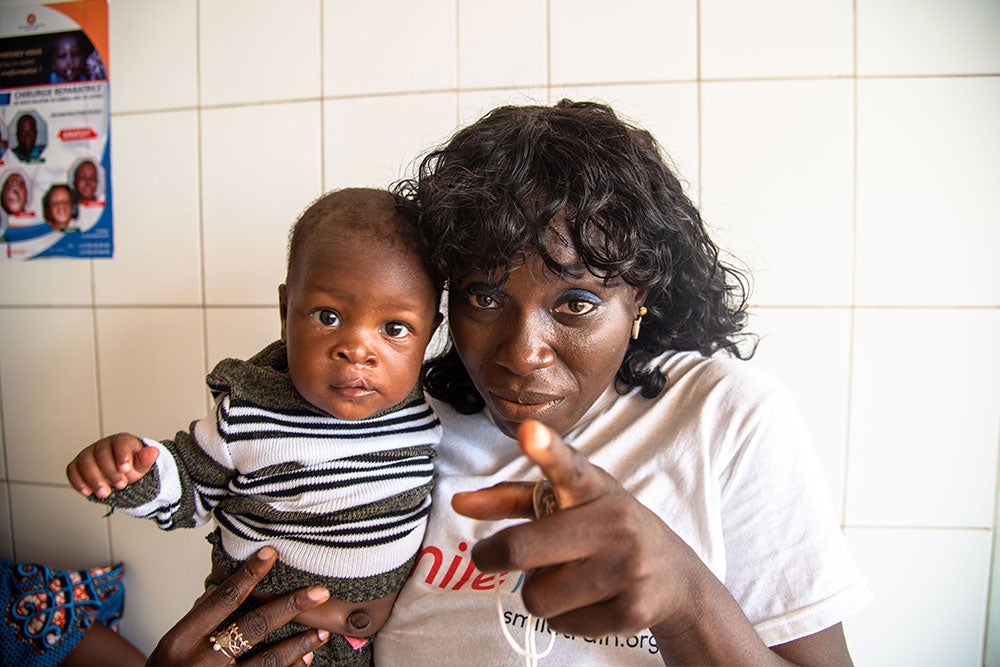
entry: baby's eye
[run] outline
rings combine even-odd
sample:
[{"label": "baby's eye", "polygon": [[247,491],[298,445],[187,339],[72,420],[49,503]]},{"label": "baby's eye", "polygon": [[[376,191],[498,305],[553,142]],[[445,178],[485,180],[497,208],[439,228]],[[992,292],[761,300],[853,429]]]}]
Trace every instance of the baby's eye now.
[{"label": "baby's eye", "polygon": [[407,325],[400,322],[393,321],[386,324],[383,329],[385,334],[392,338],[403,338],[412,333],[411,328]]},{"label": "baby's eye", "polygon": [[568,301],[558,306],[555,310],[557,313],[573,315],[584,315],[590,312],[596,308],[596,304],[588,301],[572,300],[574,301]]},{"label": "baby's eye", "polygon": [[311,313],[311,317],[318,325],[325,327],[334,327],[339,326],[341,322],[339,314],[335,311],[328,309],[320,309]]}]

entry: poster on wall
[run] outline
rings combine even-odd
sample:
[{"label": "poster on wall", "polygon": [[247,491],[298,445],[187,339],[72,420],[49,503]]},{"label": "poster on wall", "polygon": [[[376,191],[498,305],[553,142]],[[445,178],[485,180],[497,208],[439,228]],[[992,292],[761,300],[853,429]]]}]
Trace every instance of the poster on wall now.
[{"label": "poster on wall", "polygon": [[113,252],[110,146],[110,99],[107,0],[79,0],[67,2],[0,7],[0,211],[0,261],[50,257],[109,258]]}]

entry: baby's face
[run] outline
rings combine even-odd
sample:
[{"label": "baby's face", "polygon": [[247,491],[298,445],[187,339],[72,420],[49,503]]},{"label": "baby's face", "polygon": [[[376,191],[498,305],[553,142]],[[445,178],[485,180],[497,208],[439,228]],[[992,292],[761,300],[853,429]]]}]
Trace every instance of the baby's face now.
[{"label": "baby's face", "polygon": [[74,176],[74,186],[78,194],[81,199],[87,201],[95,199],[98,185],[98,176],[96,166],[89,162],[83,162],[77,169]]},{"label": "baby's face", "polygon": [[47,219],[52,227],[57,230],[64,229],[68,227],[72,217],[72,201],[71,194],[68,188],[64,187],[53,189],[48,201],[48,212]]},{"label": "baby's face", "polygon": [[418,256],[398,240],[387,240],[371,233],[347,232],[310,239],[301,255],[299,268],[291,283],[282,287],[282,336],[287,344],[290,376],[295,387],[308,402],[342,420],[365,419],[404,400],[418,380],[424,352],[440,319],[436,293]]},{"label": "baby's face", "polygon": [[24,115],[18,121],[16,133],[19,146],[30,149],[34,147],[37,139],[37,130],[36,123],[33,117],[29,115]]},{"label": "baby's face", "polygon": [[55,46],[54,61],[53,68],[59,76],[68,81],[74,81],[80,78],[83,65],[83,59],[81,50],[76,39],[72,37],[65,37],[58,40]]},{"label": "baby's face", "polygon": [[4,210],[12,214],[22,212],[25,206],[27,197],[27,188],[24,180],[19,174],[11,174],[4,183],[2,191],[2,203]]}]

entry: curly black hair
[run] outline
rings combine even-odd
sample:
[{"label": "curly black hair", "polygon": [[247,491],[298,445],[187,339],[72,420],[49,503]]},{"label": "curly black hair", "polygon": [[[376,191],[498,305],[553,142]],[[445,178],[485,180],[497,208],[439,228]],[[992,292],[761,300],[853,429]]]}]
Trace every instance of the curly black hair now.
[{"label": "curly black hair", "polygon": [[[453,284],[472,271],[507,270],[524,250],[537,252],[554,271],[565,271],[546,249],[555,218],[565,219],[577,256],[587,270],[607,281],[621,280],[649,291],[639,339],[631,341],[615,381],[620,394],[639,386],[644,397],[653,398],[664,390],[667,380],[651,361],[666,350],[692,350],[708,355],[724,349],[744,358],[738,346],[747,316],[748,279],[741,271],[723,262],[697,210],[664,159],[660,146],[650,133],[621,120],[610,107],[598,103],[563,100],[553,106],[505,106],[494,109],[478,121],[456,133],[447,144],[429,153],[421,162],[417,178],[397,183],[395,192],[414,207],[430,260]],[[478,411],[484,405],[453,347],[425,364],[424,384],[429,393],[465,412]]]}]

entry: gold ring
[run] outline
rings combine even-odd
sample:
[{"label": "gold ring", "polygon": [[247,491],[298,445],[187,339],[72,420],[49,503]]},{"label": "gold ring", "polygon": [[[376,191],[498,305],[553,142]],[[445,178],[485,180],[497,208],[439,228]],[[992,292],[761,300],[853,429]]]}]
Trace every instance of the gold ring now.
[{"label": "gold ring", "polygon": [[221,635],[214,635],[209,637],[209,641],[213,642],[213,650],[218,651],[230,658],[235,660],[244,653],[252,648],[252,644],[246,641],[242,635],[236,623],[231,623]]},{"label": "gold ring", "polygon": [[533,507],[536,518],[540,518],[550,515],[558,509],[558,505],[554,491],[550,483],[545,478],[536,484],[533,490]]}]

